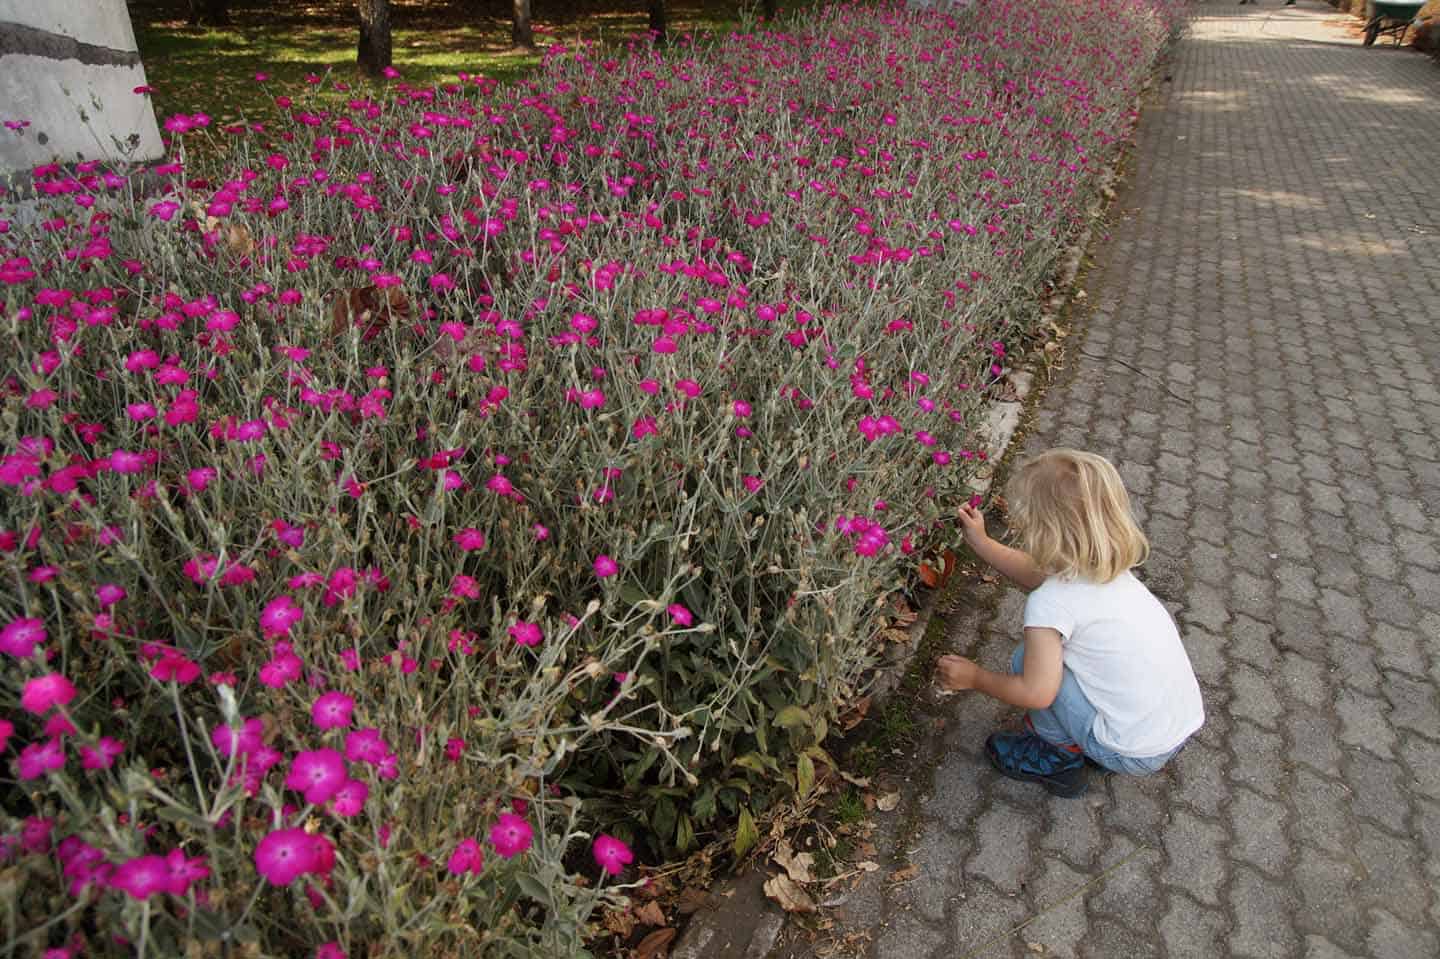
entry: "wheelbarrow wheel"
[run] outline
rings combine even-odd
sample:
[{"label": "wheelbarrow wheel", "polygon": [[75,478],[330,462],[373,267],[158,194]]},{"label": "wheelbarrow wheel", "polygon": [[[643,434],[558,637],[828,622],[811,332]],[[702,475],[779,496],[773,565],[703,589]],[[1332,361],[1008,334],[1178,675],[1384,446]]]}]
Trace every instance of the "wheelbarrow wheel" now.
[{"label": "wheelbarrow wheel", "polygon": [[1365,31],[1363,45],[1367,47],[1373,45],[1378,37],[1380,29],[1379,17],[1375,17],[1367,24]]}]

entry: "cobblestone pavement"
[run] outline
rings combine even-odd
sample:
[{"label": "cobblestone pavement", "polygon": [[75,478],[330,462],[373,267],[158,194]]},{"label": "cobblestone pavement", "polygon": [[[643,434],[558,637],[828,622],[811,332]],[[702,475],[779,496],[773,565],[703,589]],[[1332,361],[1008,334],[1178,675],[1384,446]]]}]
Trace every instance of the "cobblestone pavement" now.
[{"label": "cobblestone pavement", "polygon": [[[1096,778],[1085,800],[1060,800],[992,773],[981,752],[984,735],[1017,712],[965,693],[936,706],[899,811],[884,817],[875,841],[888,868],[836,906],[832,938],[873,959],[1000,957],[1440,957],[1440,215],[1440,69],[1413,52],[1363,47],[1322,4],[1205,4],[1142,125],[1132,177],[1119,197],[1120,216],[1088,284],[1092,306],[1082,353],[1047,393],[1027,450],[1067,444],[1095,449],[1119,464],[1155,550],[1141,574],[1175,613],[1205,693],[1209,722],[1166,772],[1148,779]],[[949,615],[951,645],[1001,669],[1018,639],[1023,594],[982,586]],[[884,875],[905,859],[920,867],[916,878],[894,882]],[[826,953],[814,944],[782,954]]]}]

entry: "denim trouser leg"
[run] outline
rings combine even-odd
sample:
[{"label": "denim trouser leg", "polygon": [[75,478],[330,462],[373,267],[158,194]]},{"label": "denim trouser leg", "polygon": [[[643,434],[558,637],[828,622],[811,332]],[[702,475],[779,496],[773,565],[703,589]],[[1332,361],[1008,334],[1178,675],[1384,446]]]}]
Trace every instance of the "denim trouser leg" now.
[{"label": "denim trouser leg", "polygon": [[[1100,744],[1092,734],[1097,711],[1082,691],[1072,672],[1065,667],[1057,696],[1048,708],[1028,711],[1028,718],[1037,736],[1053,745],[1062,746],[1078,745],[1086,756],[1107,769],[1133,775],[1146,775],[1159,770],[1179,749],[1161,756],[1140,758],[1121,755]],[[1023,672],[1024,643],[1021,643],[1012,657],[1011,672],[1016,675]]]}]

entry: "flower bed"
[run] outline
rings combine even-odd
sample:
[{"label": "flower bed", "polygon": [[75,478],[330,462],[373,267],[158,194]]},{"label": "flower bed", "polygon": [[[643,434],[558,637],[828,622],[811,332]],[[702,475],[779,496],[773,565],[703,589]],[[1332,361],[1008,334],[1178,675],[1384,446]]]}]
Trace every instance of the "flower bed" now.
[{"label": "flower bed", "polygon": [[[217,131],[200,115],[166,120],[176,150],[157,195],[91,166],[37,171],[48,211],[0,235],[0,323],[7,339],[0,396],[1,742],[15,786],[4,794],[10,936],[97,953],[220,954],[224,942],[275,955],[576,954],[594,910],[635,878],[635,862],[681,854],[736,822],[742,853],[765,806],[811,787],[835,711],[856,697],[887,607],[968,487],[986,396],[1134,115],[1134,100],[1171,22],[1139,0],[989,2],[959,16],[840,5],[783,33],[749,33],[666,54],[554,49],[535,80],[498,90],[481,78],[327,112],[298,94],[283,129]],[[223,136],[223,161],[184,163],[185,142]]]}]

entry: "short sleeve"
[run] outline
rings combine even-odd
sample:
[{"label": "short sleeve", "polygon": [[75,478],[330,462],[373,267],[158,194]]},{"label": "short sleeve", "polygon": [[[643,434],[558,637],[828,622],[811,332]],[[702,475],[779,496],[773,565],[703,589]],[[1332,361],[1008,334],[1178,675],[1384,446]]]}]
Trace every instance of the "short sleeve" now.
[{"label": "short sleeve", "polygon": [[1054,590],[1047,588],[1047,584],[1043,584],[1028,595],[1024,611],[1024,628],[1048,628],[1056,630],[1065,639],[1070,639],[1075,627],[1075,620],[1073,615],[1059,599]]}]

